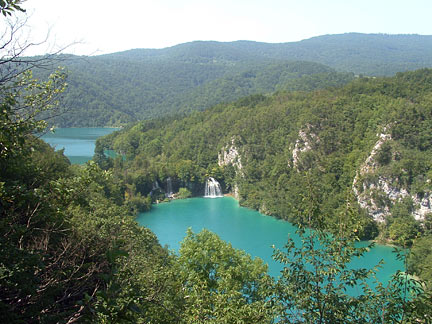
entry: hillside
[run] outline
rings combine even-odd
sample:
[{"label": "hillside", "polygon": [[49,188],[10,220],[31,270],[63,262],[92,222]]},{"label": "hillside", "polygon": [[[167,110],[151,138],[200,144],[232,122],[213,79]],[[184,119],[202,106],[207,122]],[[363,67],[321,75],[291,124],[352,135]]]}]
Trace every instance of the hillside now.
[{"label": "hillside", "polygon": [[399,35],[377,34],[345,33],[347,34],[324,35],[296,42],[280,43],[267,43],[248,41],[223,42],[205,41],[199,41],[177,45],[169,48],[161,49],[138,49],[106,55],[112,57],[133,58],[148,61],[173,61],[195,63],[215,63],[232,65],[241,62],[254,61],[261,61],[264,57],[271,60],[310,61],[327,65],[339,71],[345,71],[372,76],[393,75],[398,72],[417,69],[432,66],[432,36],[426,35]]},{"label": "hillside", "polygon": [[341,85],[353,79],[352,73],[368,75],[392,75],[398,72],[432,66],[432,36],[363,34],[324,35],[299,42],[275,44],[241,41],[227,43],[198,41],[161,49],[138,49],[112,54],[90,57],[68,57],[62,63],[69,72],[68,89],[62,101],[63,109],[68,111],[54,121],[61,127],[119,125],[140,120],[205,109],[222,102],[230,102],[244,96],[260,93],[269,93],[280,90],[312,90]]},{"label": "hillside", "polygon": [[[29,58],[20,56],[32,44],[29,32],[38,30],[31,20],[16,14],[25,12],[26,0],[1,0],[0,11],[5,28],[0,40],[0,148],[0,323],[146,323],[151,324],[290,323],[372,324],[381,323],[432,323],[432,258],[431,183],[432,69],[409,72],[390,78],[355,77],[351,72],[339,72],[320,63],[281,58],[278,47],[270,57],[226,44],[194,43],[159,51],[137,51],[97,57],[47,56]],[[269,276],[265,262],[237,249],[206,229],[196,234],[189,229],[177,252],[161,246],[156,235],[136,221],[136,213],[148,211],[156,199],[180,198],[201,192],[208,176],[220,180],[224,190],[236,196],[242,204],[297,223],[298,243],[288,236],[284,248],[273,248],[272,258],[283,267],[278,277]],[[71,165],[66,156],[37,137],[49,129],[53,116],[61,126],[121,124],[157,116],[161,117],[137,122],[97,141],[94,159],[83,165]],[[374,245],[357,244],[360,238],[374,238],[378,231],[381,239],[403,246],[396,258],[410,262],[382,285],[374,280],[380,265],[352,265]],[[116,42],[116,37],[95,21],[95,13],[110,23],[114,22],[100,7],[87,6],[77,14],[65,11],[85,26],[86,19]],[[59,59],[69,70],[69,89],[63,98],[67,75],[56,68]],[[117,31],[124,36],[117,19],[120,6],[113,8]],[[250,93],[232,103],[220,103]],[[37,7],[56,19],[49,9]],[[213,109],[199,111],[217,102]],[[114,149],[109,158],[105,149]],[[69,114],[57,115],[67,109]]]},{"label": "hillside", "polygon": [[[226,192],[232,192],[243,205],[259,210],[263,213],[294,222],[300,222],[299,214],[304,206],[302,198],[314,192],[327,225],[334,228],[348,198],[355,207],[362,238],[378,238],[401,245],[411,245],[419,231],[426,235],[432,230],[429,225],[432,209],[432,139],[430,131],[432,127],[432,69],[396,74],[393,78],[360,78],[341,88],[309,92],[280,92],[272,96],[257,95],[244,98],[232,104],[219,105],[204,112],[197,112],[185,118],[169,118],[142,122],[126,130],[111,135],[99,141],[96,159],[105,167],[112,165],[116,174],[121,175],[127,170],[125,181],[131,197],[137,194],[144,196],[150,194],[156,181],[162,184],[170,177],[176,190],[184,187],[196,194],[202,194],[205,180],[209,175],[218,179]],[[114,149],[123,154],[126,160],[117,159],[114,164],[100,154],[104,148]]]},{"label": "hillside", "polygon": [[66,62],[69,72],[68,89],[63,98],[62,103],[68,112],[58,118],[55,122],[62,127],[119,125],[144,119],[155,118],[171,114],[180,114],[193,110],[203,110],[221,102],[228,102],[250,94],[273,92],[282,88],[301,89],[306,90],[341,85],[352,79],[354,75],[347,73],[337,73],[332,69],[317,63],[301,62],[270,62],[266,59],[259,62],[246,61],[234,66],[215,63],[199,63],[170,61],[154,62],[145,62],[125,60],[115,57],[103,57],[99,58],[90,58],[90,62],[73,60],[70,64]]}]

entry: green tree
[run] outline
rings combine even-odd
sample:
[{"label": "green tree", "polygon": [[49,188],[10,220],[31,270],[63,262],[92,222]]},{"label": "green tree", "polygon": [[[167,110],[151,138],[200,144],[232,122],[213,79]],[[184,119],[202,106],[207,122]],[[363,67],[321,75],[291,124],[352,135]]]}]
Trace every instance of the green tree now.
[{"label": "green tree", "polygon": [[402,218],[397,218],[393,221],[389,227],[388,231],[390,240],[399,246],[407,247],[411,247],[413,241],[419,234],[420,230],[419,225],[412,216]]},{"label": "green tree", "polygon": [[235,249],[228,243],[221,240],[217,235],[205,229],[196,235],[189,229],[187,235],[182,243],[179,251],[180,255],[178,260],[183,287],[185,294],[186,305],[184,317],[186,323],[268,323],[273,317],[272,305],[270,299],[272,292],[272,279],[267,273],[267,266],[258,258],[253,259],[243,251]]},{"label": "green tree", "polygon": [[[326,323],[330,324],[345,323],[412,323],[417,321],[427,323],[432,317],[430,309],[430,295],[425,292],[421,284],[404,273],[398,271],[386,286],[376,282],[371,288],[367,281],[373,278],[379,268],[379,264],[370,269],[364,268],[353,269],[348,265],[353,258],[361,257],[372,246],[360,248],[355,245],[361,225],[349,198],[345,209],[339,216],[338,227],[327,227],[319,203],[319,196],[306,174],[308,186],[308,195],[304,197],[301,212],[308,229],[299,225],[297,232],[301,242],[298,246],[293,239],[289,238],[284,251],[275,249],[274,258],[284,264],[281,277],[276,286],[276,299],[280,304],[280,323]],[[355,286],[359,292],[353,296],[348,290]],[[406,253],[399,253],[397,257],[406,260]]]},{"label": "green tree", "polygon": [[408,268],[410,272],[418,276],[427,283],[429,292],[432,288],[432,266],[431,268],[432,260],[432,235],[429,234],[414,241],[408,260]]},{"label": "green tree", "polygon": [[[172,258],[167,251],[160,246],[155,236],[150,231],[138,226],[124,203],[122,187],[116,182],[109,171],[101,170],[93,161],[83,167],[71,166],[62,151],[57,152],[34,135],[46,129],[47,123],[40,117],[46,113],[57,111],[57,96],[65,89],[64,72],[53,73],[45,82],[34,79],[28,68],[32,64],[14,65],[15,56],[4,55],[0,61],[0,253],[0,323],[51,323],[94,322],[136,322],[143,318],[151,318],[153,323],[172,323],[177,317],[170,316],[170,310],[180,307],[171,307],[167,310],[166,300],[176,301],[177,292],[175,282],[169,280]],[[2,13],[18,10],[19,1],[0,1]],[[161,289],[159,282],[163,280],[167,288]]]},{"label": "green tree", "polygon": [[370,323],[364,313],[368,297],[364,291],[357,297],[352,296],[346,291],[350,287],[365,285],[365,281],[372,276],[376,269],[350,269],[347,265],[355,257],[359,257],[365,252],[367,248],[355,248],[355,233],[358,229],[352,209],[348,207],[340,218],[339,229],[333,229],[334,235],[329,232],[325,225],[323,216],[319,206],[317,193],[311,190],[308,196],[303,198],[302,218],[303,222],[309,229],[300,224],[296,232],[302,242],[297,246],[293,238],[289,238],[284,250],[275,250],[274,259],[284,264],[281,277],[276,286],[276,298],[281,304],[281,323]]},{"label": "green tree", "polygon": [[186,188],[180,188],[179,190],[178,197],[179,199],[183,199],[188,198],[192,196],[192,193]]},{"label": "green tree", "polygon": [[25,11],[20,5],[26,0],[0,0],[0,13],[4,15],[2,16],[11,16],[14,11],[18,11],[25,12]]}]

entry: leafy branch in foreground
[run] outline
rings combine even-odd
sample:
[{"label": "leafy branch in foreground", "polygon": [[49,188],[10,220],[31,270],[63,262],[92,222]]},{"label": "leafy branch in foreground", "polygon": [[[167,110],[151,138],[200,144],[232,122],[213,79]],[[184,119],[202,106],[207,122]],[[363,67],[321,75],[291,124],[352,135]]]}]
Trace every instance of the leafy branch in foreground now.
[{"label": "leafy branch in foreground", "polygon": [[2,16],[11,16],[14,11],[18,11],[25,12],[25,10],[19,5],[24,1],[22,0],[0,0],[0,13],[4,15]]},{"label": "leafy branch in foreground", "polygon": [[[280,306],[280,323],[344,323],[428,323],[431,319],[430,296],[425,292],[423,284],[409,276],[407,272],[397,272],[385,287],[375,279],[375,274],[379,269],[380,263],[371,269],[350,267],[350,262],[355,258],[361,258],[374,244],[364,247],[356,246],[359,223],[348,198],[345,210],[339,215],[340,226],[338,230],[331,233],[322,221],[323,218],[319,208],[317,196],[308,180],[310,186],[308,196],[303,198],[303,213],[304,222],[309,228],[299,225],[296,233],[302,242],[298,245],[293,238],[289,237],[284,251],[275,250],[273,257],[284,265],[281,277],[276,286],[275,297]],[[405,259],[406,255],[399,251],[398,258]],[[368,285],[373,281],[373,286]]]},{"label": "leafy branch in foreground", "polygon": [[230,244],[223,241],[215,234],[205,229],[196,235],[188,229],[187,235],[181,245],[179,261],[180,273],[186,297],[186,309],[183,317],[186,323],[269,323],[274,316],[271,300],[273,281],[267,273],[267,266],[258,258],[253,259],[243,251],[233,248]]},{"label": "leafy branch in foreground", "polygon": [[57,113],[55,109],[58,105],[57,97],[63,92],[66,86],[65,80],[66,74],[60,70],[50,75],[47,82],[41,82],[33,78],[30,71],[24,73],[19,76],[16,81],[1,85],[0,106],[0,156],[4,158],[12,154],[14,154],[15,150],[20,150],[23,145],[25,140],[30,134],[43,131],[47,125],[47,121],[36,118],[43,113],[52,115]]}]

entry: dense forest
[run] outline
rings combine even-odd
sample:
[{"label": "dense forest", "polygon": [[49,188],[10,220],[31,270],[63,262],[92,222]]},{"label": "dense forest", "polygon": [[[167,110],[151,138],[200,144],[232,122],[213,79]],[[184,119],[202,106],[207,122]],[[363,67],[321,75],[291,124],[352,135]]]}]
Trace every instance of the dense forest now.
[{"label": "dense forest", "polygon": [[153,118],[171,114],[184,114],[194,110],[202,110],[218,103],[231,101],[250,94],[272,92],[282,88],[306,90],[341,85],[351,80],[354,76],[349,73],[339,73],[321,64],[305,62],[271,62],[266,61],[237,63],[234,67],[224,63],[197,63],[169,61],[153,62],[130,61],[113,57],[89,58],[94,62],[86,64],[79,60],[60,62],[68,67],[68,89],[63,98],[61,103],[65,112],[55,120],[57,125],[64,126],[93,126],[122,125],[139,120]]},{"label": "dense forest", "polygon": [[[66,75],[63,70],[53,71],[44,79],[38,70],[33,77],[32,68],[51,65],[49,56],[36,59],[21,58],[14,42],[6,42],[1,46],[0,73],[0,322],[5,323],[191,323],[427,323],[431,321],[430,269],[424,262],[430,250],[430,224],[427,215],[413,221],[411,211],[416,208],[407,195],[400,203],[384,200],[380,216],[386,220],[377,228],[383,237],[393,240],[392,231],[408,233],[406,223],[420,233],[416,236],[408,235],[396,243],[412,247],[418,262],[397,273],[388,284],[367,285],[379,267],[351,269],[346,265],[368,249],[355,246],[360,237],[372,237],[376,229],[370,216],[361,206],[360,191],[382,175],[410,193],[426,197],[430,191],[430,140],[432,71],[428,70],[399,74],[393,78],[360,78],[343,87],[304,92],[280,91],[273,95],[255,95],[186,116],[172,116],[140,122],[98,141],[94,160],[82,166],[70,164],[62,151],[56,151],[37,137],[50,123],[41,117],[61,114],[61,95],[66,89]],[[136,212],[150,208],[152,200],[164,195],[161,190],[152,192],[154,182],[163,180],[171,176],[178,192],[194,194],[209,175],[221,180],[225,191],[234,191],[242,203],[272,215],[296,222],[303,246],[296,246],[289,238],[285,247],[274,251],[273,257],[284,265],[280,278],[269,277],[265,263],[234,248],[209,231],[188,232],[177,255],[161,246],[153,233],[135,222]],[[23,10],[21,0],[0,0],[0,18],[5,19]],[[357,296],[347,294],[346,287],[359,287]],[[105,155],[105,149],[114,149],[118,155],[112,159]],[[387,203],[392,216],[385,214]],[[418,280],[410,275],[415,274],[426,281]]]},{"label": "dense forest", "polygon": [[[300,215],[307,225],[316,228],[311,232],[300,226],[298,232],[304,243],[300,248],[288,241],[286,248],[275,251],[274,257],[285,266],[278,281],[267,274],[267,267],[259,258],[253,259],[243,251],[235,249],[211,232],[187,233],[178,254],[173,254],[159,244],[156,236],[149,230],[138,225],[134,219],[136,210],[148,207],[149,200],[130,196],[128,189],[113,172],[102,169],[93,161],[84,166],[71,166],[61,151],[57,152],[32,135],[32,131],[44,127],[46,123],[29,119],[27,123],[15,122],[14,108],[2,99],[2,130],[0,164],[1,170],[0,185],[0,252],[2,256],[0,284],[0,320],[5,323],[261,323],[312,323],[429,323],[431,318],[430,296],[423,286],[403,273],[397,273],[387,285],[379,284],[373,289],[366,284],[377,269],[347,269],[346,263],[366,251],[355,247],[358,213],[348,205],[339,222],[345,229],[330,236],[322,218],[312,185]],[[344,289],[353,286],[361,287],[359,296],[350,296]]]},{"label": "dense forest", "polygon": [[[407,35],[343,34],[316,37],[299,42],[274,44],[240,41],[227,43],[211,42],[193,42],[162,49],[138,49],[105,55],[86,57],[59,55],[55,64],[65,66],[68,71],[68,87],[61,102],[64,112],[55,119],[55,124],[62,127],[117,126],[140,120],[164,116],[174,113],[181,114],[196,110],[203,110],[219,103],[230,102],[244,96],[281,90],[310,90],[342,85],[350,81],[356,75],[380,76],[431,66],[430,52],[432,48],[431,36]],[[45,69],[38,73],[47,73]]]},{"label": "dense forest", "polygon": [[[432,139],[430,131],[432,124],[431,96],[432,82],[432,71],[425,69],[420,71],[401,73],[391,78],[360,78],[343,87],[311,92],[280,92],[269,96],[255,95],[182,118],[172,117],[142,122],[98,140],[95,159],[101,167],[112,170],[126,185],[126,191],[129,197],[159,196],[153,190],[155,181],[163,185],[170,176],[176,189],[185,188],[192,193],[202,193],[205,180],[210,176],[220,180],[225,191],[234,193],[242,205],[256,209],[263,213],[296,223],[303,223],[299,210],[312,182],[319,199],[319,206],[328,227],[337,227],[339,217],[349,198],[357,208],[360,238],[376,239],[402,246],[430,243],[432,154]],[[430,260],[422,259],[410,264],[425,279],[430,280]],[[106,158],[102,152],[107,149],[112,149],[121,154],[115,160]]]}]

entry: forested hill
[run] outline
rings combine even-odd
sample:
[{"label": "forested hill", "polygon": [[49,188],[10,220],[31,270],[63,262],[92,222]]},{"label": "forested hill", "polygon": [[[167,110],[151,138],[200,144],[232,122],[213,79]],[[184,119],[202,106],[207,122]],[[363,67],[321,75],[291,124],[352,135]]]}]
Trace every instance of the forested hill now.
[{"label": "forested hill", "polygon": [[62,104],[67,111],[56,120],[57,125],[65,127],[78,126],[97,126],[116,125],[174,114],[182,114],[194,110],[202,110],[222,102],[229,102],[249,94],[273,92],[280,89],[297,89],[308,90],[344,84],[353,78],[353,74],[336,72],[332,69],[317,63],[303,62],[286,62],[262,60],[261,62],[247,61],[231,66],[224,63],[199,63],[168,61],[156,62],[144,62],[113,57],[89,58],[90,62],[75,60],[65,62],[69,71],[68,88],[62,100]]},{"label": "forested hill", "polygon": [[[362,224],[359,229],[365,238],[374,238],[379,232],[381,239],[389,240],[401,245],[410,245],[419,232],[431,233],[432,179],[432,70],[424,70],[401,73],[391,78],[360,78],[342,88],[305,92],[280,92],[271,96],[254,95],[230,104],[220,105],[203,112],[196,112],[185,118],[170,117],[160,120],[144,121],[128,129],[98,141],[96,158],[103,167],[113,166],[116,174],[125,175],[129,197],[150,195],[156,180],[163,186],[167,178],[171,178],[174,188],[185,188],[202,195],[206,177],[212,176],[221,182],[225,191],[234,193],[243,205],[286,220],[298,222],[298,209],[304,208],[303,199],[313,187],[327,226],[337,226],[338,218],[348,198],[357,209],[357,221]],[[125,162],[119,157],[115,162],[105,159],[101,153],[104,148],[114,149],[124,155]],[[304,172],[310,174],[309,178],[304,178]]]},{"label": "forested hill", "polygon": [[[227,52],[214,42],[212,50],[197,49],[197,59],[188,51],[182,56],[182,46],[164,50],[78,58],[69,56],[21,57],[22,52],[33,45],[26,41],[27,19],[19,14],[26,10],[24,0],[0,0],[0,19],[5,27],[0,40],[0,164],[0,323],[149,323],[204,324],[227,323],[332,323],[337,324],[432,323],[432,223],[430,210],[432,205],[432,69],[409,72],[390,78],[359,77],[343,87],[333,87],[354,78],[352,72],[339,72],[321,64],[277,57],[239,48]],[[289,236],[283,249],[273,249],[273,259],[283,267],[277,279],[267,274],[267,265],[206,230],[194,234],[190,229],[176,254],[159,244],[157,236],[134,220],[137,213],[149,210],[156,199],[165,199],[166,186],[172,188],[179,199],[202,190],[208,175],[220,180],[225,192],[231,191],[244,204],[272,215],[309,226],[298,226],[299,245]],[[94,159],[83,165],[71,165],[61,150],[57,151],[35,136],[49,129],[46,118],[59,116],[59,104],[72,110],[60,120],[62,126],[105,125],[161,115],[165,117],[141,121],[97,141]],[[355,245],[360,237],[374,237],[377,233],[398,245],[413,246],[398,253],[398,258],[409,261],[409,267],[397,272],[387,283],[377,284],[374,279],[379,266],[350,266],[370,248]],[[256,94],[206,110],[183,115],[172,113],[205,107],[196,99],[206,96],[205,105],[274,89],[276,94]],[[62,102],[58,100],[66,87],[66,74],[56,69],[59,58],[69,70],[69,89]],[[178,50],[175,61],[156,54]],[[117,150],[114,159],[105,155],[107,147]],[[284,89],[320,90],[293,92]],[[202,46],[196,42],[184,48]],[[244,48],[252,43],[239,42]],[[419,282],[412,274],[426,280]]]},{"label": "forested hill", "polygon": [[173,113],[180,114],[195,110],[202,110],[220,102],[229,102],[247,95],[273,92],[279,90],[309,90],[341,85],[351,80],[354,74],[375,75],[391,75],[397,72],[432,66],[432,36],[364,34],[342,34],[317,37],[298,42],[275,44],[241,41],[225,43],[205,41],[192,42],[163,49],[138,49],[112,54],[89,57],[70,57],[61,63],[69,70],[69,86],[62,103],[66,113],[56,119],[56,124],[62,127],[119,125],[139,120],[165,116]]},{"label": "forested hill", "polygon": [[266,43],[250,41],[221,42],[199,41],[183,44],[163,49],[138,49],[107,55],[114,57],[118,56],[146,60],[165,60],[198,63],[206,63],[215,61],[230,63],[255,60],[259,61],[265,58],[273,60],[310,61],[327,65],[339,71],[345,71],[372,76],[389,76],[399,72],[432,66],[432,36],[426,35],[400,35],[378,34],[346,33],[347,34],[324,35],[296,42],[278,43]]}]

